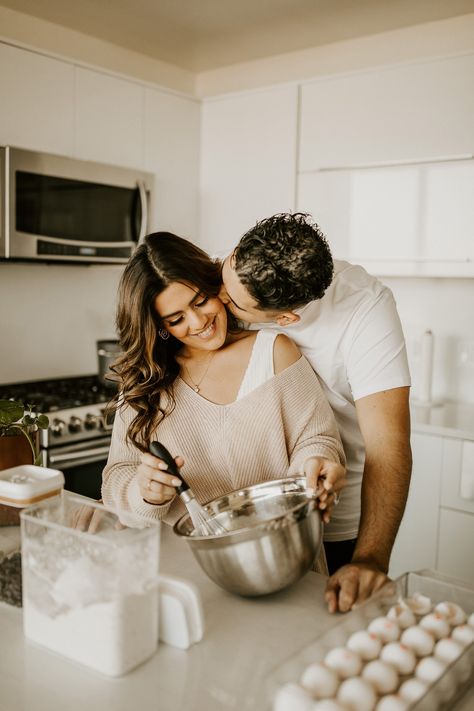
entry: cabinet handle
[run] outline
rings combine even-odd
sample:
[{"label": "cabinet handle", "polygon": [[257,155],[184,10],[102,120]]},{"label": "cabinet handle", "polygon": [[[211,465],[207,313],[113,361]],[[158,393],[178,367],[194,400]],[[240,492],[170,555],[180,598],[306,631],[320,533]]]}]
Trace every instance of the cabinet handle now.
[{"label": "cabinet handle", "polygon": [[460,485],[460,494],[461,498],[474,501],[474,442],[468,441],[463,442],[462,457],[462,461]]}]

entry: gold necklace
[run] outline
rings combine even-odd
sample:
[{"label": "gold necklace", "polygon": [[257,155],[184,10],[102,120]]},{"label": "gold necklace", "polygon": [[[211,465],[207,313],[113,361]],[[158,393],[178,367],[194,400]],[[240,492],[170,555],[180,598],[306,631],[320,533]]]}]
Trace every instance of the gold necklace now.
[{"label": "gold necklace", "polygon": [[211,355],[208,359],[207,366],[202,376],[196,383],[191,376],[189,371],[185,364],[182,366],[186,373],[188,378],[190,381],[193,389],[196,393],[200,393],[200,386],[204,379],[209,369],[211,363],[217,351],[213,351]]}]

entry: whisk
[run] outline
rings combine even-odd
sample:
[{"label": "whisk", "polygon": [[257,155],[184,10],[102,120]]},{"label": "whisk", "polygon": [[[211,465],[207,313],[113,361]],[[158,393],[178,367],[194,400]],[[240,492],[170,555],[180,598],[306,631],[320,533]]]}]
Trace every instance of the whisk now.
[{"label": "whisk", "polygon": [[182,484],[176,487],[178,494],[185,505],[194,526],[195,532],[200,535],[221,535],[227,533],[227,529],[209,515],[207,511],[200,505],[190,487],[184,480],[182,475],[179,471],[173,458],[170,453],[162,443],[155,441],[150,443],[150,452],[155,456],[163,460],[166,464],[170,473],[176,477],[181,479]]}]

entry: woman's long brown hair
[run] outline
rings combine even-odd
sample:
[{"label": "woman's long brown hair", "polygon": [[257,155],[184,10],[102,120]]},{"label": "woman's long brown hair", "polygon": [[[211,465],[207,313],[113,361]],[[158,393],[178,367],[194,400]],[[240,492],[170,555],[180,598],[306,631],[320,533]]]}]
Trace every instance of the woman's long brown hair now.
[{"label": "woman's long brown hair", "polygon": [[212,261],[205,252],[190,242],[169,232],[157,232],[147,236],[142,244],[138,247],[125,268],[119,284],[116,322],[122,353],[111,368],[117,376],[119,383],[119,392],[113,402],[116,408],[130,405],[137,413],[127,430],[127,438],[142,451],[148,451],[151,436],[159,423],[174,408],[173,385],[180,369],[175,357],[182,344],[171,335],[166,341],[160,337],[159,330],[163,328],[154,306],[155,298],[172,282],[181,282],[201,293],[210,296],[217,296],[220,288],[220,265]]}]

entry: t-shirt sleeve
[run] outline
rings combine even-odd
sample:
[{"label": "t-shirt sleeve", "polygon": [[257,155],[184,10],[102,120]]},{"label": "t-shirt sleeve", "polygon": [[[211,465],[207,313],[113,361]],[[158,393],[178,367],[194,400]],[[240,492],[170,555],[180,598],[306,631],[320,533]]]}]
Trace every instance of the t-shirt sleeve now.
[{"label": "t-shirt sleeve", "polygon": [[401,324],[392,292],[386,286],[378,295],[362,305],[352,320],[347,336],[348,349],[346,356],[347,376],[354,400],[385,390],[407,386],[411,384],[405,341]]}]

